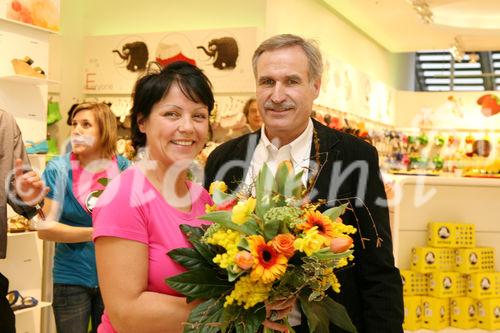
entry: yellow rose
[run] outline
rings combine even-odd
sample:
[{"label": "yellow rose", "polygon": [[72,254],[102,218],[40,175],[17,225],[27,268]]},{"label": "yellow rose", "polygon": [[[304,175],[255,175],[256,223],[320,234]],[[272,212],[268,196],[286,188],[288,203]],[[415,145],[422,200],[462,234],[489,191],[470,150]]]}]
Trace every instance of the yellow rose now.
[{"label": "yellow rose", "polygon": [[217,189],[223,193],[224,193],[228,190],[227,186],[224,181],[215,181],[211,183],[209,189],[209,194],[212,195],[213,195],[216,189]]},{"label": "yellow rose", "polygon": [[240,201],[234,206],[232,210],[232,214],[231,218],[234,223],[241,225],[245,223],[248,219],[249,215],[253,212],[255,208],[256,202],[255,198],[250,197],[252,198],[249,198],[245,201]]},{"label": "yellow rose", "polygon": [[306,232],[303,238],[297,238],[294,242],[294,248],[299,251],[306,253],[307,256],[309,256],[321,249],[327,241],[327,238],[318,233],[317,225]]}]

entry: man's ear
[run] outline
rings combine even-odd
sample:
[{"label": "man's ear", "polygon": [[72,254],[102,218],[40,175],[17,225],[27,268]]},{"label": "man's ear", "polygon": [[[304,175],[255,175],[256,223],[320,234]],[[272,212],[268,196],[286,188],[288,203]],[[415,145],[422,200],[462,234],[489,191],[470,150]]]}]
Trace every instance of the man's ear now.
[{"label": "man's ear", "polygon": [[138,128],[141,133],[145,133],[145,119],[142,114],[138,114],[137,116],[137,120]]},{"label": "man's ear", "polygon": [[315,98],[317,98],[319,96],[321,84],[321,77],[316,79],[315,79],[312,84],[312,85],[314,89],[315,94]]}]

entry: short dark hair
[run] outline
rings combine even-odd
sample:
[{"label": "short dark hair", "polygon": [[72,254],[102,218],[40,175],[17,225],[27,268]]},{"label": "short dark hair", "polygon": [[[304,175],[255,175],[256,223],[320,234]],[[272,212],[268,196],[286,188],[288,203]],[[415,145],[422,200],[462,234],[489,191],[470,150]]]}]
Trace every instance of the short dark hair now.
[{"label": "short dark hair", "polygon": [[[212,90],[212,84],[206,75],[197,67],[186,62],[180,61],[170,64],[159,71],[151,72],[148,65],[147,74],[137,80],[134,88],[133,97],[133,103],[131,111],[131,137],[133,145],[136,150],[146,145],[146,135],[139,130],[138,120],[140,114],[144,120],[149,117],[154,105],[167,95],[170,89],[174,83],[178,85],[183,94],[189,99],[194,102],[203,104],[207,107],[210,114],[214,106],[214,98]],[[156,64],[160,68],[160,64]]]},{"label": "short dark hair", "polygon": [[248,100],[247,101],[244,106],[243,111],[247,119],[248,119],[248,117],[250,106],[253,102],[256,102],[256,98],[253,97]]}]

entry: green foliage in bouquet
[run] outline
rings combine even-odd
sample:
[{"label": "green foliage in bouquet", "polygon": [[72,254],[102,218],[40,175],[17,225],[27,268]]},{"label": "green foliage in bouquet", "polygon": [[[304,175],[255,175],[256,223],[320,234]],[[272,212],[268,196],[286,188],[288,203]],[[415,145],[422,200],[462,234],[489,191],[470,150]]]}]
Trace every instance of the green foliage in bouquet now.
[{"label": "green foliage in bouquet", "polygon": [[[330,322],[349,332],[357,332],[344,307],[328,296],[328,291],[340,292],[340,285],[335,275],[335,270],[347,265],[353,258],[352,238],[348,235],[357,232],[353,226],[342,224],[341,215],[350,207],[346,204],[331,208],[322,213],[317,210],[320,204],[306,202],[307,192],[302,183],[302,173],[294,174],[290,161],[279,164],[275,177],[265,164],[255,180],[255,196],[242,193],[226,193],[228,187],[222,182],[214,182],[209,189],[215,204],[206,208],[207,214],[199,218],[213,223],[209,226],[195,227],[184,225],[180,228],[194,248],[173,249],[167,255],[187,269],[185,273],[165,279],[168,285],[187,297],[188,301],[203,300],[191,313],[185,325],[184,332],[229,332],[246,333],[261,332],[266,318],[266,304],[294,299],[307,318],[310,332],[328,332]],[[278,323],[290,328],[286,318]]]}]

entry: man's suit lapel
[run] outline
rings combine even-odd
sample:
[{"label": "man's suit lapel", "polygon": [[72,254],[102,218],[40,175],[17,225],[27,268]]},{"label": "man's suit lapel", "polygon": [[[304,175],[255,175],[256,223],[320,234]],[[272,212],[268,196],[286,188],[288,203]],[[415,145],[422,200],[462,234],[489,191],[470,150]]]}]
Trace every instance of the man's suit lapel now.
[{"label": "man's suit lapel", "polygon": [[316,175],[314,186],[312,192],[311,200],[324,199],[328,198],[330,185],[332,181],[332,171],[333,163],[341,159],[340,138],[336,131],[329,128],[321,124],[315,120],[313,120],[314,128],[316,132],[319,143],[319,167],[317,164],[315,136],[313,134],[313,140],[311,148],[309,180],[312,176]]},{"label": "man's suit lapel", "polygon": [[[333,162],[338,161],[341,157],[341,153],[339,145],[340,139],[339,135],[333,130],[321,124],[313,119],[313,123],[319,142],[319,166],[316,165],[316,147],[313,134],[313,141],[311,147],[309,179],[313,176],[317,174],[316,179],[312,193],[316,195],[310,199],[327,198],[329,193],[329,187],[331,180]],[[260,139],[260,130],[246,136],[236,145],[233,158],[244,165],[244,169],[239,167],[231,168],[226,174],[224,180],[233,191],[239,186],[234,181],[244,182],[255,149]]]},{"label": "man's suit lapel", "polygon": [[238,167],[234,167],[228,170],[224,178],[225,183],[228,184],[229,188],[233,190],[237,189],[240,184],[244,182],[253,155],[257,145],[260,139],[260,130],[257,131],[243,137],[237,144],[233,153],[232,158],[239,164],[244,166],[244,168]]}]

